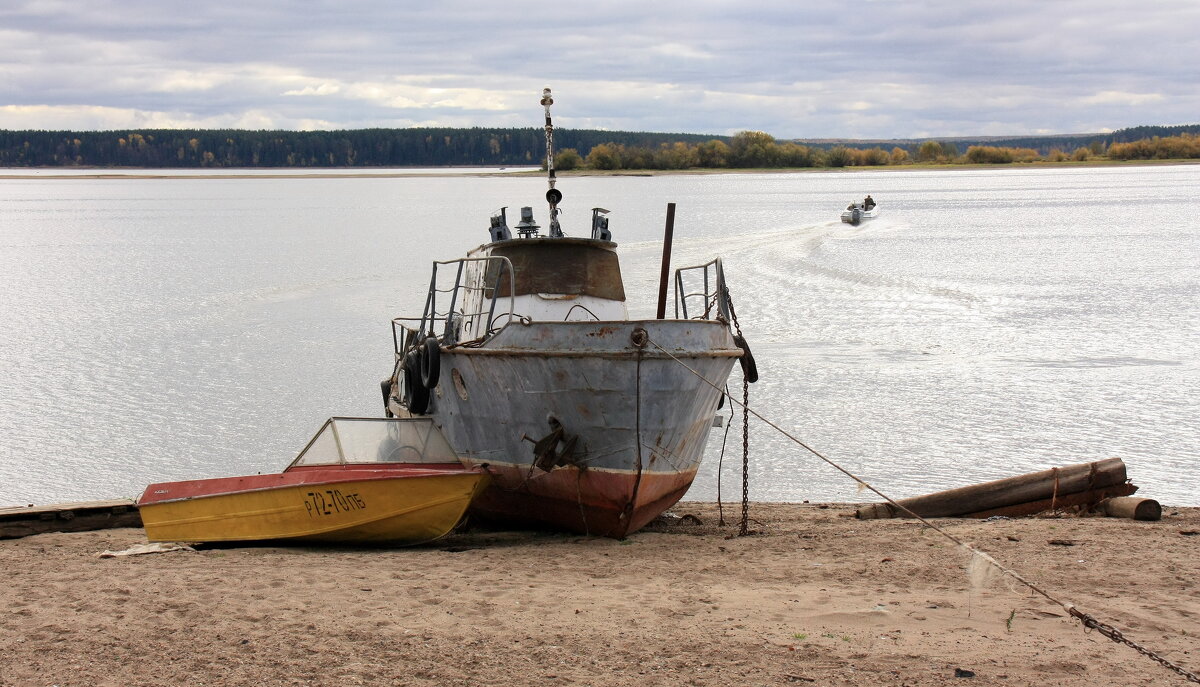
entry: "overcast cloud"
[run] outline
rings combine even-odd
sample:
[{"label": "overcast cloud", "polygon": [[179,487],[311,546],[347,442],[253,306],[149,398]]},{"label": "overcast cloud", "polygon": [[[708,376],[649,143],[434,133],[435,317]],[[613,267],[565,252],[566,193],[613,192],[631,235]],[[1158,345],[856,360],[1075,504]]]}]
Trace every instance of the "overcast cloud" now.
[{"label": "overcast cloud", "polygon": [[1195,0],[1037,0],[920,2],[912,0],[824,2],[805,0],[743,2],[623,0],[586,2],[477,1],[260,0],[184,2],[137,0],[0,0],[0,129],[243,128],[321,129],[426,126],[538,126],[540,89],[548,84],[556,91],[555,123],[562,127],[720,134],[759,129],[780,138],[873,138],[1099,132],[1135,125],[1200,123],[1200,3]]}]

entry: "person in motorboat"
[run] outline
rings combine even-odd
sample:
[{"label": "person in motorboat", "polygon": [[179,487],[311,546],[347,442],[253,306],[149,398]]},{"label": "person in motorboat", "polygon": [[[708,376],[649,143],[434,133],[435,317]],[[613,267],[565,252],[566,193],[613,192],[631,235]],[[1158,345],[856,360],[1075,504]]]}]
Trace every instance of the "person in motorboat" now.
[{"label": "person in motorboat", "polygon": [[864,209],[869,211],[875,207],[875,202],[869,194],[865,197],[863,205]]}]

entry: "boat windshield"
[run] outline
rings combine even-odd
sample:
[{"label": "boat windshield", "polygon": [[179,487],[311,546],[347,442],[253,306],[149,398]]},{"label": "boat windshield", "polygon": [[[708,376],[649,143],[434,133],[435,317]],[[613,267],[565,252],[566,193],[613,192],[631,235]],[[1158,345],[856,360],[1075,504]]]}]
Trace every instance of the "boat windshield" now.
[{"label": "boat windshield", "polygon": [[434,425],[431,418],[357,418],[335,417],[327,421],[289,467],[322,465],[414,463],[418,464],[441,463],[458,463],[459,459],[442,434]]}]

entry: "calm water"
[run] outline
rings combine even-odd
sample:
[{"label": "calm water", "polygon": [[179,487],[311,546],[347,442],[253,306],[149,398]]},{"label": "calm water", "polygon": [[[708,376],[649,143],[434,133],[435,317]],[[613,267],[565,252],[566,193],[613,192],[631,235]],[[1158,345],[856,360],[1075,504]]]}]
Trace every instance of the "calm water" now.
[{"label": "calm water", "polygon": [[[750,388],[753,407],[897,498],[1059,465],[1121,456],[1142,493],[1174,505],[1198,505],[1200,423],[1200,225],[1179,203],[1200,187],[1200,166],[1127,168],[823,173],[562,179],[567,234],[584,234],[592,206],[610,209],[634,315],[653,314],[665,204],[677,202],[676,265],[723,256],[741,324],[757,357],[762,381]],[[378,383],[391,369],[390,317],[420,313],[431,260],[456,257],[486,240],[489,213],[531,203],[544,221],[543,180],[524,177],[209,179],[58,179],[42,176],[0,182],[0,505],[137,496],[148,482],[279,470],[329,415],[380,415]],[[759,500],[867,501],[847,479],[758,423],[751,425],[751,498]],[[869,192],[881,203],[882,217],[855,229],[836,221],[841,207]],[[740,420],[729,434],[723,481],[725,498],[740,498]],[[705,467],[688,499],[714,499],[722,430],[714,430]]]}]

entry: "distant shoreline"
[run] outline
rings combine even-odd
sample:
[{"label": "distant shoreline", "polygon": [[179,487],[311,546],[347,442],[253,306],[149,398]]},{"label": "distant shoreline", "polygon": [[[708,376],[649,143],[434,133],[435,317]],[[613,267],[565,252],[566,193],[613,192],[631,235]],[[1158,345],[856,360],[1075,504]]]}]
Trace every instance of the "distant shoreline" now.
[{"label": "distant shoreline", "polygon": [[[510,171],[443,172],[436,169],[418,172],[350,172],[318,171],[290,172],[293,168],[281,168],[277,171],[252,172],[244,168],[231,168],[229,172],[192,173],[190,168],[177,171],[156,169],[140,172],[133,168],[121,169],[107,168],[89,172],[77,171],[85,168],[63,167],[44,167],[40,168],[7,168],[0,172],[0,180],[56,179],[105,180],[152,179],[332,179],[460,177],[523,176],[541,176],[544,170]],[[557,171],[558,177],[585,176],[656,176],[679,175],[816,173],[852,173],[870,171],[919,171],[994,170],[1044,168],[1089,168],[1194,165],[1200,164],[1197,159],[1171,159],[1167,160],[1101,160],[1052,162],[1048,161],[1000,164],[959,164],[949,163],[836,167],[760,168],[696,168],[680,170],[586,170]],[[11,173],[14,169],[29,170],[23,174]]]}]

